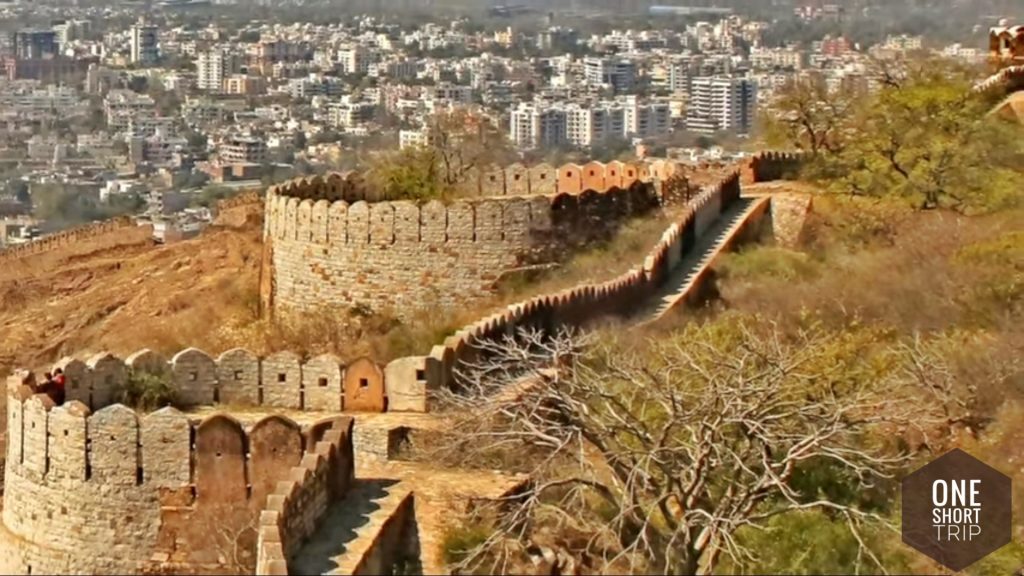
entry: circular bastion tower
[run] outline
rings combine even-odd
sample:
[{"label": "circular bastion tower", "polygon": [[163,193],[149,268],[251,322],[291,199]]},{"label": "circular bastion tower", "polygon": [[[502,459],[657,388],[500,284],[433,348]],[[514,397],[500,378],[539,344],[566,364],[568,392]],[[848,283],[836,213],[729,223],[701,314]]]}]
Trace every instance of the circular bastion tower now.
[{"label": "circular bastion tower", "polygon": [[454,309],[493,296],[501,279],[566,259],[573,249],[611,234],[627,218],[650,209],[659,202],[654,184],[658,166],[593,162],[583,165],[512,167],[480,175],[475,196],[446,203],[436,200],[424,203],[374,200],[374,193],[355,172],[292,181],[268,190],[265,207],[264,258],[261,296],[265,309],[276,311],[314,311],[325,306],[361,306],[407,318],[419,310]]},{"label": "circular bastion tower", "polygon": [[[326,503],[342,497],[352,482],[352,420],[333,411],[303,427],[285,416],[268,416],[244,424],[226,413],[196,418],[169,406],[146,415],[111,401],[111,393],[134,371],[170,374],[184,405],[214,394],[219,381],[210,377],[210,369],[220,368],[247,381],[249,367],[230,356],[222,356],[220,365],[187,350],[168,363],[146,350],[123,361],[106,353],[84,362],[67,359],[59,364],[68,367],[68,401],[57,407],[47,395],[32,392],[33,377],[24,371],[8,378],[6,389],[7,434],[2,519],[0,526],[0,574],[230,574],[247,573],[286,574],[285,559],[311,532]],[[282,370],[271,363],[267,370]]]}]

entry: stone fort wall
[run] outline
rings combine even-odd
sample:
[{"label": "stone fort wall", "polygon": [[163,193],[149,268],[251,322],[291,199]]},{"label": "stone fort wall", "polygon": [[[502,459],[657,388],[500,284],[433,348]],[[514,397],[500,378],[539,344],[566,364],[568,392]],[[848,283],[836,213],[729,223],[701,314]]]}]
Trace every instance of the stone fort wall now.
[{"label": "stone fort wall", "polygon": [[175,405],[198,406],[217,404],[328,412],[358,411],[410,410],[410,400],[403,397],[400,390],[389,393],[388,382],[423,379],[422,359],[408,358],[393,361],[382,368],[365,356],[345,363],[331,354],[305,359],[292,352],[282,351],[262,357],[242,348],[229,350],[215,358],[198,349],[190,348],[176,354],[168,360],[149,350],[138,351],[124,360],[108,353],[99,353],[85,360],[67,357],[57,362],[53,368],[62,368],[66,376],[66,399],[78,401],[95,411],[112,404],[116,392],[126,384],[133,373],[149,373],[166,379],[175,393]]},{"label": "stone fort wall", "polygon": [[744,165],[742,171],[742,180],[746,183],[754,183],[793,178],[798,175],[801,165],[805,158],[804,154],[796,152],[763,151],[750,158]]},{"label": "stone fort wall", "polygon": [[334,174],[324,178],[301,179],[270,189],[266,198],[264,240],[266,277],[260,282],[264,305],[269,310],[316,310],[328,306],[364,305],[406,317],[416,310],[462,306],[491,296],[503,276],[565,259],[572,250],[608,235],[628,217],[645,212],[658,202],[656,183],[672,174],[678,164],[663,161],[640,165],[621,163],[526,167],[517,166],[477,175],[474,185],[479,197],[444,203],[435,200],[422,204],[378,199],[356,173]]},{"label": "stone fort wall", "polygon": [[51,255],[58,255],[63,258],[75,256],[122,246],[144,245],[153,243],[153,230],[151,225],[138,225],[131,217],[123,216],[108,220],[70,229],[43,237],[34,241],[0,250],[0,277],[19,272],[22,264],[37,266],[39,261]]},{"label": "stone fort wall", "polygon": [[306,475],[293,470],[312,466],[318,475],[331,477],[331,490],[346,490],[352,474],[351,420],[330,417],[303,430],[292,420],[278,416],[267,417],[248,429],[229,416],[217,415],[196,422],[170,407],[143,416],[119,404],[93,411],[77,400],[55,407],[46,395],[34,394],[15,377],[8,385],[8,430],[2,536],[0,541],[0,571],[7,573],[123,573],[171,571],[232,572],[223,559],[229,542],[217,542],[215,525],[241,531],[251,525],[247,552],[255,564],[258,516],[271,494],[309,491]]},{"label": "stone fort wall", "polygon": [[535,329],[551,333],[563,326],[582,326],[600,317],[628,315],[661,287],[670,272],[693,247],[696,241],[740,195],[740,172],[734,172],[715,185],[707,187],[692,201],[680,219],[669,227],[641,265],[610,280],[600,283],[587,283],[552,294],[537,296],[510,306],[465,327],[435,346],[425,358],[425,379],[417,384],[423,389],[406,391],[408,397],[418,393],[429,399],[430,390],[452,386],[456,365],[473,360],[475,343],[514,335],[519,329]]}]

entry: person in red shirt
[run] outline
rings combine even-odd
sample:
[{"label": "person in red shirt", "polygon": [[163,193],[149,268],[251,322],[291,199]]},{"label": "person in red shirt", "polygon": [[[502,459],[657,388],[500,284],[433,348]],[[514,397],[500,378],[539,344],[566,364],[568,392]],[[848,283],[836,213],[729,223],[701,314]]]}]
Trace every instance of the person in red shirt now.
[{"label": "person in red shirt", "polygon": [[53,382],[53,394],[51,395],[56,405],[62,405],[65,400],[65,393],[66,377],[61,368],[57,368],[54,373]]}]

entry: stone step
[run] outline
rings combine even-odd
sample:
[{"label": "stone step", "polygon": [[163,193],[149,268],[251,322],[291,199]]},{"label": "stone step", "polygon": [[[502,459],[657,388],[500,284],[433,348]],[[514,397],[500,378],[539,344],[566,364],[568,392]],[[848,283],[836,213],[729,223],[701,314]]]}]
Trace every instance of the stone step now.
[{"label": "stone step", "polygon": [[649,324],[661,319],[671,310],[685,301],[695,287],[695,283],[713,262],[720,252],[726,248],[745,223],[752,212],[756,210],[764,199],[760,198],[741,198],[728,208],[697,241],[696,245],[685,255],[670,273],[661,290],[651,298],[651,304],[640,316],[640,326]]},{"label": "stone step", "polygon": [[410,486],[396,480],[357,479],[354,487],[344,499],[332,504],[312,537],[289,562],[289,573],[307,575],[320,574],[343,575],[354,574],[367,555],[371,553],[381,531],[387,522],[412,495]]}]

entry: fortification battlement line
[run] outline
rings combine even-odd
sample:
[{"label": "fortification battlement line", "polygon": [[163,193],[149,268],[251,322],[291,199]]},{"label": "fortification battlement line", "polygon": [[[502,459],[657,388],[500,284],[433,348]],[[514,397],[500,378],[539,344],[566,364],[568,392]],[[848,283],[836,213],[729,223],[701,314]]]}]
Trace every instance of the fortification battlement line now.
[{"label": "fortification battlement line", "polygon": [[232,560],[226,560],[217,535],[221,528],[233,534],[254,530],[245,553],[267,561],[267,569],[307,537],[329,502],[346,494],[353,478],[352,420],[334,414],[303,428],[291,419],[278,415],[266,417],[247,428],[225,413],[194,420],[171,406],[145,415],[116,403],[94,411],[77,399],[56,407],[48,396],[31,392],[32,376],[23,372],[7,379],[8,430],[2,527],[17,538],[3,540],[0,569],[6,573],[149,573],[171,569],[202,573],[231,571]]},{"label": "fortification battlement line", "polygon": [[[469,185],[471,195],[446,203],[435,200],[421,204],[382,199],[360,174],[353,172],[294,180],[268,189],[265,207],[263,272],[260,292],[264,309],[272,312],[317,311],[326,306],[360,305],[408,319],[425,309],[454,309],[493,297],[500,283],[512,276],[566,260],[574,250],[611,237],[624,222],[666,201],[660,189],[675,176],[685,177],[702,168],[666,160],[634,163],[617,162],[525,167],[520,165],[476,174]],[[754,159],[751,170],[764,170],[785,160],[780,154]]]},{"label": "fortification battlement line", "polygon": [[[83,360],[65,356],[52,367],[62,369],[66,377],[66,400],[80,402],[91,410],[99,410],[113,403],[116,391],[123,388],[133,375],[148,374],[167,379],[174,392],[175,404],[182,406],[203,406],[217,403],[239,406],[261,406],[273,408],[327,412],[402,410],[410,409],[400,389],[388,389],[387,382],[424,380],[425,376],[425,358],[413,357],[396,360],[382,367],[365,357],[356,358],[346,363],[329,354],[304,359],[294,352],[282,351],[261,357],[247,350],[238,348],[226,351],[215,358],[198,349],[190,348],[177,353],[169,360],[150,350],[140,350],[123,360],[105,351]],[[382,405],[385,398],[393,398],[394,406]]]},{"label": "fortification battlement line", "polygon": [[[589,282],[506,306],[467,326],[433,347],[427,355],[397,359],[382,367],[364,357],[346,363],[331,355],[306,358],[286,351],[260,357],[244,349],[230,350],[215,358],[191,347],[168,359],[145,349],[123,360],[105,352],[84,360],[67,357],[55,364],[66,373],[66,404],[56,407],[47,395],[33,393],[31,374],[21,371],[7,380],[7,446],[3,527],[12,537],[0,541],[0,573],[105,573],[232,572],[213,534],[251,532],[253,540],[243,552],[254,556],[257,574],[287,574],[287,560],[311,534],[331,503],[350,490],[353,471],[353,428],[340,411],[428,410],[430,391],[452,385],[456,366],[474,357],[476,343],[533,328],[549,333],[563,326],[583,326],[601,317],[632,314],[663,286],[683,257],[740,196],[741,182],[768,179],[792,169],[800,156],[764,154],[694,195],[686,193],[686,205],[645,258],[628,271],[605,282]],[[341,236],[331,236],[330,205],[344,203],[347,207],[382,204],[351,198],[285,198],[284,215],[294,206],[295,225],[266,224],[265,257],[286,255],[315,263],[317,255],[337,256],[341,269],[366,254],[375,254],[374,266],[408,266],[407,257],[423,261],[451,259],[452,268],[440,272],[453,276],[459,267],[478,266],[474,274],[496,275],[508,261],[466,255],[511,253],[504,231],[500,242],[480,241],[478,208],[499,199],[503,224],[508,205],[533,206],[529,197],[484,197],[473,203],[473,241],[451,241],[452,205],[446,205],[445,243],[423,242],[423,206],[418,206],[420,239],[405,250],[371,243],[375,233],[369,223],[366,244],[349,242],[353,221],[345,216],[345,245],[358,247],[335,252]],[[326,416],[304,429],[281,415],[264,418],[248,428],[226,414],[194,419],[172,407],[143,415],[114,402],[117,391],[142,375],[156,375],[169,381],[179,406],[229,405],[322,411]],[[580,210],[580,205],[636,205],[663,200],[649,183],[541,197],[550,211],[581,214],[560,224],[562,216],[552,216],[551,231],[570,231],[618,209]],[[328,203],[324,242],[300,234],[298,205],[308,200],[310,204]],[[319,283],[340,291],[354,291],[359,282],[339,287],[329,283],[326,268],[318,272]],[[280,186],[267,198],[281,216]],[[232,206],[245,212],[253,208],[252,194]],[[489,250],[464,250],[480,244]],[[315,181],[322,189],[331,178]],[[766,211],[767,201],[755,205]]]}]

